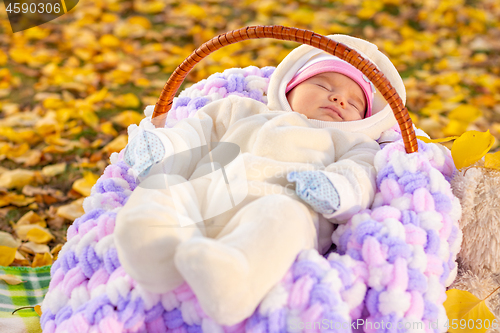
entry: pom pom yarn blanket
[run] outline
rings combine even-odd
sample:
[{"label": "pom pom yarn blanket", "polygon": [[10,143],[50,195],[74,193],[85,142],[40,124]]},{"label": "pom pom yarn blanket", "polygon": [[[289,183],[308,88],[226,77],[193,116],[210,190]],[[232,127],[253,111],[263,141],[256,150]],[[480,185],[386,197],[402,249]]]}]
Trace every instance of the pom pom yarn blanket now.
[{"label": "pom pom yarn blanket", "polygon": [[[218,325],[203,312],[189,286],[185,284],[168,293],[156,294],[145,291],[125,272],[119,261],[114,243],[115,216],[137,185],[132,173],[123,161],[123,152],[111,155],[111,162],[83,202],[85,213],[68,228],[67,240],[52,268],[49,290],[42,305],[41,325],[45,333],[68,332],[98,332],[109,333],[128,332],[171,333],[305,332],[446,332],[446,313],[442,304],[446,297],[445,290],[456,274],[456,258],[462,238],[458,225],[461,211],[458,199],[453,196],[449,182],[455,170],[449,151],[435,144],[419,143],[419,153],[407,154],[397,128],[385,132],[380,140],[395,139],[376,154],[377,190],[372,207],[353,216],[348,223],[337,228],[333,236],[338,251],[325,258],[314,250],[303,251],[283,278],[264,298],[252,316],[232,327]],[[191,116],[209,102],[235,94],[266,102],[265,92],[274,67],[231,69],[200,81],[181,93],[168,115],[167,126],[180,119]],[[148,106],[143,121],[150,122],[153,106]]]}]

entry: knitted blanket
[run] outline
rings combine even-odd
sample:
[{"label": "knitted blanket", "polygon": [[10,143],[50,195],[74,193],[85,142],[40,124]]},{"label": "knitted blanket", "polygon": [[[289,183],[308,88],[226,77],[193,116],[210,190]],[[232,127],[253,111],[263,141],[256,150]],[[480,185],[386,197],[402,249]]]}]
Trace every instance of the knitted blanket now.
[{"label": "knitted blanket", "polygon": [[[445,299],[446,280],[452,277],[461,238],[458,222],[461,210],[458,199],[452,194],[449,182],[455,169],[449,151],[437,145],[419,142],[419,153],[406,155],[399,131],[395,128],[383,134],[381,141],[392,140],[376,155],[377,189],[372,207],[353,216],[348,223],[337,228],[333,238],[339,253],[332,253],[326,258],[314,250],[302,252],[284,277],[264,298],[252,316],[232,327],[218,325],[203,312],[189,286],[185,284],[168,293],[154,294],[144,290],[124,271],[118,259],[113,232],[117,212],[137,185],[131,171],[123,161],[123,153],[112,155],[111,162],[84,201],[85,214],[68,228],[67,241],[52,267],[50,287],[42,306],[41,324],[44,332],[161,332],[184,333],[205,332],[214,333],[259,332],[445,332],[446,313],[442,304]],[[211,76],[187,89],[176,99],[167,119],[167,126],[191,115],[209,102],[234,93],[266,102],[265,93],[273,68],[248,67],[244,69],[233,69]],[[153,106],[146,108],[144,121],[150,121]]]},{"label": "knitted blanket", "polygon": [[0,280],[0,332],[4,333],[38,333],[42,331],[40,325],[40,316],[32,309],[25,309],[19,310],[13,315],[13,311],[22,307],[40,305],[48,289],[50,280],[50,266],[46,266],[34,268],[26,267],[4,267],[0,266],[0,275],[12,275],[17,277],[23,282],[16,285],[10,285]]}]

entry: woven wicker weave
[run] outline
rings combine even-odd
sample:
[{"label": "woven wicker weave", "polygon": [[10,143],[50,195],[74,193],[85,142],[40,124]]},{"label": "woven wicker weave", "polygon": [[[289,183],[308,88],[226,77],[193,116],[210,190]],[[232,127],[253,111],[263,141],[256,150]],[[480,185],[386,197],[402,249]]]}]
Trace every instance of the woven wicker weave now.
[{"label": "woven wicker weave", "polygon": [[400,127],[405,147],[407,153],[418,152],[418,147],[416,137],[409,114],[402,100],[387,78],[377,68],[372,62],[364,58],[356,51],[343,44],[311,31],[291,27],[277,26],[250,26],[225,33],[213,38],[199,47],[179,65],[169,78],[161,93],[158,101],[155,106],[152,122],[157,127],[164,127],[167,113],[171,108],[174,97],[185,78],[195,65],[211,53],[225,46],[248,39],[269,38],[292,41],[313,46],[338,57],[348,62],[367,76],[384,97],[392,109]]}]

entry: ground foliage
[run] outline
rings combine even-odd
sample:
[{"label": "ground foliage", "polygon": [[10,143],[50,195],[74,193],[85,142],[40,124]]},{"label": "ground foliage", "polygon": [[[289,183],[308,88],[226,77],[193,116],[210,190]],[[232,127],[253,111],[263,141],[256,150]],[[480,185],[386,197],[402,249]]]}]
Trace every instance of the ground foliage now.
[{"label": "ground foliage", "polygon": [[[210,1],[136,0],[132,1],[82,0],[70,13],[44,25],[13,34],[4,7],[0,9],[0,265],[40,266],[51,263],[64,242],[67,226],[84,213],[80,204],[108,163],[110,154],[121,150],[127,143],[126,126],[140,121],[144,107],[155,103],[169,75],[197,46],[220,33],[250,25],[283,25],[309,29],[322,34],[343,33],[366,39],[376,44],[393,62],[404,78],[408,96],[407,104],[414,122],[434,138],[459,135],[468,130],[490,131],[498,140],[500,133],[500,4],[497,0],[428,0],[272,1],[268,0]],[[187,78],[187,84],[198,81],[215,72],[234,67],[277,65],[297,43],[256,39],[221,49],[202,61]],[[492,151],[499,149],[496,141]]]}]

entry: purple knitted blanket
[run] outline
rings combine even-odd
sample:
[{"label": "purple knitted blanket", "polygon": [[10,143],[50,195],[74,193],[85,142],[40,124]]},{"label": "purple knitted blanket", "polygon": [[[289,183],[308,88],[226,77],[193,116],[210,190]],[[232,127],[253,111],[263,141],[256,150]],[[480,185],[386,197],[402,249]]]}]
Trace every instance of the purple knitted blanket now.
[{"label": "purple knitted blanket", "polygon": [[[437,145],[419,142],[419,153],[406,155],[398,129],[384,133],[383,140],[398,138],[395,142],[386,145],[376,156],[377,190],[372,207],[356,215],[336,230],[333,237],[338,251],[325,258],[313,250],[302,252],[283,279],[269,292],[251,317],[232,327],[218,325],[203,312],[189,286],[185,284],[170,293],[154,294],[143,290],[122,268],[118,258],[113,235],[116,214],[137,185],[121,154],[113,154],[111,161],[84,202],[85,213],[68,228],[67,241],[52,267],[50,287],[42,306],[41,324],[44,332],[153,332],[192,333],[197,332],[218,333],[255,332],[445,332],[446,315],[443,305],[446,281],[454,278],[455,260],[462,239],[458,224],[461,211],[458,199],[452,195],[449,181],[455,169],[449,151]],[[213,75],[187,89],[176,99],[167,119],[167,127],[180,119],[191,116],[201,107],[212,101],[234,94],[250,97],[265,103],[268,82],[274,68],[248,67],[244,69],[233,69]],[[147,107],[145,121],[150,121],[152,107]]]}]

